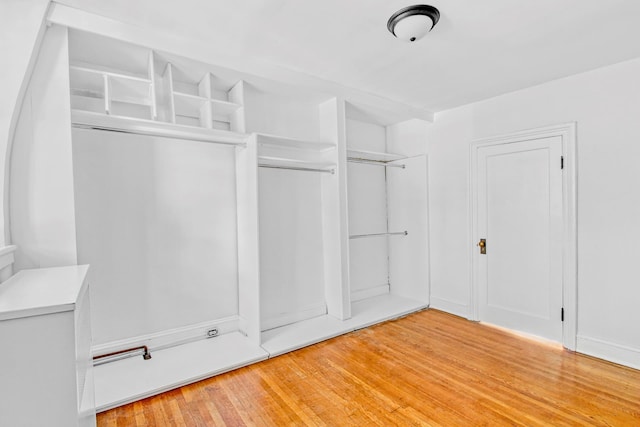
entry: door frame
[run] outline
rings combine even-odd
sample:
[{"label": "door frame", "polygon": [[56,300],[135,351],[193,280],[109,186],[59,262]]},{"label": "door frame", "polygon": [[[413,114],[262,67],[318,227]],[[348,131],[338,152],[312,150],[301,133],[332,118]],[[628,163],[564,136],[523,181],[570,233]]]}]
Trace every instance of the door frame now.
[{"label": "door frame", "polygon": [[550,137],[560,137],[562,142],[562,154],[564,161],[562,181],[562,199],[563,225],[562,248],[562,290],[564,314],[562,345],[566,348],[572,350],[576,350],[577,322],[577,192],[576,122],[562,124],[521,131],[472,141],[470,145],[469,206],[471,214],[469,228],[471,241],[469,246],[470,272],[470,308],[468,318],[475,321],[479,321],[478,259],[479,254],[476,245],[479,238],[478,233],[478,211],[477,194],[478,190],[477,169],[478,150],[483,147],[514,143]]}]

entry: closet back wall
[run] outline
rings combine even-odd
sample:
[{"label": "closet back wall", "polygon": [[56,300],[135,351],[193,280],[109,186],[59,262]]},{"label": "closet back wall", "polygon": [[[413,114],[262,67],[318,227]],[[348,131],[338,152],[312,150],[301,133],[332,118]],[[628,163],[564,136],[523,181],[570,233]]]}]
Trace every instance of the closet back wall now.
[{"label": "closet back wall", "polygon": [[73,148],[78,249],[78,263],[91,265],[91,292],[94,345],[161,332],[237,315],[237,246],[235,157],[233,148],[205,143],[101,131],[74,129],[73,134]]},{"label": "closet back wall", "polygon": [[[388,227],[387,213],[386,172],[384,167],[355,163],[348,163],[348,190],[349,232],[352,236],[386,232]],[[349,246],[350,264],[350,288],[352,301],[389,292],[389,256],[388,237],[378,237],[350,240]],[[368,151],[387,152],[385,126],[352,119],[346,119],[346,129],[348,148]]]}]

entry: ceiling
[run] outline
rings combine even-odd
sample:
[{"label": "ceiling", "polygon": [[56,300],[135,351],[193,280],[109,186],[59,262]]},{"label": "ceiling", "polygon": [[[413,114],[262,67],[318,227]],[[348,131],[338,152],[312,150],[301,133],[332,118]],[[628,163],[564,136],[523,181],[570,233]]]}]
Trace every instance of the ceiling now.
[{"label": "ceiling", "polygon": [[136,26],[173,33],[182,37],[225,47],[230,54],[253,58],[430,111],[436,112],[640,56],[640,0],[427,0],[441,11],[440,22],[430,34],[415,43],[407,43],[394,38],[386,29],[387,18],[395,11],[414,2],[406,0],[183,0],[179,1],[159,0],[57,0],[68,5]]}]

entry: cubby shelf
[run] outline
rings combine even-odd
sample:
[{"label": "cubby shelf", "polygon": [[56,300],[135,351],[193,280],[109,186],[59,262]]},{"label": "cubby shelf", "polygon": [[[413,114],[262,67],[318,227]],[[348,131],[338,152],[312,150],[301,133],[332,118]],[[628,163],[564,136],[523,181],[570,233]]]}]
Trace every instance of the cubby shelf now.
[{"label": "cubby shelf", "polygon": [[137,74],[115,69],[101,65],[84,63],[82,62],[74,62],[70,64],[70,69],[88,73],[104,75],[121,79],[134,80],[151,84],[151,79],[147,76]]},{"label": "cubby shelf", "polygon": [[168,102],[169,120],[174,123],[180,123],[201,127],[244,132],[244,115],[242,101],[242,81],[238,81],[232,87],[222,87],[216,86],[217,79],[209,72],[205,72],[199,81],[191,80],[185,73],[181,72],[170,62],[166,65],[163,75],[164,85]]},{"label": "cubby shelf", "polygon": [[114,69],[101,65],[88,64],[81,62],[71,62],[70,67],[71,100],[73,108],[113,115],[155,119],[157,114],[155,95],[155,85],[152,76],[152,69],[148,69],[149,75],[147,77]]}]

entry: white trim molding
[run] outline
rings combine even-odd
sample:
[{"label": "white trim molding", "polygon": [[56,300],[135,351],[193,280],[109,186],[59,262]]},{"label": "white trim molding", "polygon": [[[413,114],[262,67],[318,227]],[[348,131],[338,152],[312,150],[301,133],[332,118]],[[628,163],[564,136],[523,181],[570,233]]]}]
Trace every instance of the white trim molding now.
[{"label": "white trim molding", "polygon": [[450,300],[437,297],[431,296],[430,301],[430,308],[444,311],[461,317],[470,318],[469,312],[469,308],[468,304],[463,303],[459,302],[455,302]]},{"label": "white trim molding", "polygon": [[577,351],[581,353],[633,368],[640,369],[640,349],[630,347],[594,338],[579,335],[577,338]]},{"label": "white trim molding", "polygon": [[479,148],[487,146],[512,143],[535,139],[554,137],[560,137],[562,141],[562,155],[564,160],[563,187],[563,235],[562,239],[563,251],[563,301],[564,315],[562,344],[567,349],[576,350],[577,325],[577,296],[578,292],[577,275],[577,174],[576,122],[572,122],[502,135],[473,141],[470,145],[469,166],[469,205],[471,214],[469,227],[471,240],[469,245],[470,273],[470,305],[469,316],[470,320],[479,320],[478,295],[476,280],[477,263],[475,255],[476,250],[475,245],[477,230],[477,201],[474,196],[477,192],[477,157]]}]

